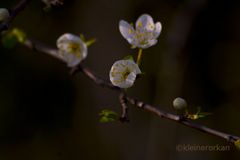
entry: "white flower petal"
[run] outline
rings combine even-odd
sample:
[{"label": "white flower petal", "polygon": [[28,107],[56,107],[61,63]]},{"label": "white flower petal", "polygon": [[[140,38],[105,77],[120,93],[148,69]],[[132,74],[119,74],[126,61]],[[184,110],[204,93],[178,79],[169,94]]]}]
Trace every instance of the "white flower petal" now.
[{"label": "white flower petal", "polygon": [[68,64],[68,67],[73,67],[77,65],[81,62],[81,59],[77,58],[74,54],[70,54],[66,52],[60,51],[61,52],[61,56],[64,61]]},{"label": "white flower petal", "polygon": [[8,18],[9,18],[10,15],[8,10],[5,8],[0,8],[0,22],[2,22],[6,20]]},{"label": "white flower petal", "polygon": [[126,60],[125,63],[126,61],[126,65],[128,65],[130,70],[132,71],[130,72],[134,72],[136,74],[140,74],[141,72],[141,71],[137,64],[131,60]]},{"label": "white flower petal", "polygon": [[153,39],[151,40],[147,40],[149,41],[145,44],[141,45],[139,45],[139,48],[145,49],[155,45],[158,41],[156,40],[158,39]]},{"label": "white flower petal", "polygon": [[135,75],[137,74],[133,72],[131,73],[130,73],[127,77],[125,81],[125,88],[127,88],[131,87],[134,83],[137,75]]},{"label": "white flower petal", "polygon": [[131,44],[133,42],[133,38],[135,34],[134,28],[128,23],[126,21],[122,20],[119,22],[119,28],[120,32],[125,39]]},{"label": "white flower petal", "polygon": [[73,67],[77,65],[84,59],[87,57],[87,46],[78,36],[68,33],[66,33],[59,37],[57,41],[57,46],[59,50],[59,55],[56,56],[58,56],[64,61],[68,64],[69,67]]},{"label": "white flower petal", "polygon": [[154,38],[158,38],[161,32],[162,28],[162,26],[160,22],[157,22],[155,25],[155,29],[153,33],[154,37]]},{"label": "white flower petal", "polygon": [[82,43],[82,39],[81,41],[80,37],[77,36],[69,33],[66,33],[64,34],[58,38],[57,43],[57,47],[60,49],[67,49],[63,46],[65,46],[70,42],[80,43],[78,44]]},{"label": "white flower petal", "polygon": [[154,27],[155,25],[151,16],[147,14],[142,14],[144,15],[141,15],[138,19],[136,23],[136,29],[139,30],[137,29],[144,31],[144,30],[149,31],[153,31],[154,29]]},{"label": "white flower petal", "polygon": [[114,63],[111,69],[109,74],[110,78],[110,80],[114,86],[117,86],[121,88],[128,88],[132,86],[133,85],[136,78],[137,74],[141,73],[141,72],[138,66],[134,61],[130,60],[119,60]]}]

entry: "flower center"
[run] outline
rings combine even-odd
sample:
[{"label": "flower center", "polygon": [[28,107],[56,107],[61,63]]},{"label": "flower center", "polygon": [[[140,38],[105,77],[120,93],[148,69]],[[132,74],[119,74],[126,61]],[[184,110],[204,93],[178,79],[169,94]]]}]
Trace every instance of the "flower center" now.
[{"label": "flower center", "polygon": [[140,30],[139,27],[136,31],[136,33],[134,37],[138,42],[140,45],[144,45],[148,43],[148,41],[153,39],[154,35],[154,33],[150,31],[142,30]]},{"label": "flower center", "polygon": [[74,53],[76,53],[80,51],[81,50],[81,46],[77,43],[73,42],[68,44],[68,48],[69,52]]},{"label": "flower center", "polygon": [[123,73],[123,78],[126,79],[127,79],[128,75],[131,73],[129,69],[130,68],[126,68],[126,69]]}]

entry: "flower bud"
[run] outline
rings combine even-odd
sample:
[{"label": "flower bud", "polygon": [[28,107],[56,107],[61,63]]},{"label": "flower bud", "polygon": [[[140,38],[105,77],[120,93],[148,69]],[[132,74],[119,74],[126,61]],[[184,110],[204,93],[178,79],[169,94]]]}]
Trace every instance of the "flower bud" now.
[{"label": "flower bud", "polygon": [[0,8],[0,22],[2,22],[6,20],[10,15],[8,10],[4,8]]},{"label": "flower bud", "polygon": [[183,109],[187,107],[187,102],[182,98],[178,97],[174,99],[173,103],[173,107],[178,110],[179,110]]}]

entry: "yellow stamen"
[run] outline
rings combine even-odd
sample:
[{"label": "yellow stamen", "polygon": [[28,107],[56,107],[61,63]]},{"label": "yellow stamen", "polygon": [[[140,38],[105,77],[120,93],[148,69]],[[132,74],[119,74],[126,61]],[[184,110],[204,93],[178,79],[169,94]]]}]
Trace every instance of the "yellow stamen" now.
[{"label": "yellow stamen", "polygon": [[81,50],[81,46],[77,43],[71,42],[73,43],[69,43],[67,49],[70,51],[68,52],[74,53],[79,52]]},{"label": "yellow stamen", "polygon": [[123,79],[127,79],[128,75],[131,73],[129,69],[130,68],[126,68],[126,69],[123,74]]},{"label": "yellow stamen", "polygon": [[141,21],[139,21],[137,26],[140,27],[144,26],[143,25]]}]

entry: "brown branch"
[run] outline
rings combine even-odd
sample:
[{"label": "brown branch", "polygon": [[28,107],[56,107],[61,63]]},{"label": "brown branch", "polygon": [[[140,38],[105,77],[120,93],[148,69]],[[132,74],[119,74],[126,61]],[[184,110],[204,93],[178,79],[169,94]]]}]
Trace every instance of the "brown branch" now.
[{"label": "brown branch", "polygon": [[184,117],[182,117],[182,116],[169,113],[163,111],[154,106],[147,104],[141,101],[131,97],[127,97],[127,100],[133,105],[143,109],[151,113],[152,113],[161,118],[168,119],[174,121],[191,128],[207,133],[224,139],[230,142],[234,143],[235,141],[240,139],[240,137],[229,134],[212,129],[203,125],[198,124],[194,122],[190,121]]},{"label": "brown branch", "polygon": [[108,82],[100,77],[99,77],[90,70],[89,68],[85,67],[81,64],[73,68],[71,68],[70,74],[73,75],[77,73],[77,72],[81,72],[83,73],[89,78],[97,84],[103,87],[106,87],[113,90],[119,91],[123,91],[122,89],[113,85],[109,82]]},{"label": "brown branch", "polygon": [[12,9],[9,10],[10,14],[10,15],[4,22],[0,24],[0,34],[3,31],[8,30],[11,23],[15,18],[26,6],[31,0],[22,0],[20,1],[19,2],[19,3],[15,5]]},{"label": "brown branch", "polygon": [[[200,124],[198,124],[189,120],[182,116],[170,113],[160,110],[158,106],[153,106],[144,102],[133,97],[128,96],[123,90],[118,87],[113,86],[111,83],[99,77],[89,69],[80,64],[76,67],[75,68],[71,68],[71,74],[74,74],[78,72],[82,72],[85,76],[92,80],[92,81],[98,85],[114,90],[120,93],[120,101],[124,109],[123,110],[122,116],[126,118],[127,112],[126,107],[127,109],[126,103],[128,102],[134,106],[142,109],[156,115],[157,116],[161,118],[167,119],[197,130],[222,138],[228,141],[233,143],[238,140],[240,140],[240,137],[222,132],[212,129]],[[36,50],[38,52],[42,52],[52,56],[57,57],[58,50],[56,48],[50,47],[41,43],[38,43],[35,41],[29,39],[23,44],[28,48]]]},{"label": "brown branch", "polygon": [[[141,101],[126,95],[123,90],[118,87],[114,86],[110,83],[97,76],[89,69],[81,65],[71,69],[71,73],[72,75],[78,72],[81,72],[97,84],[103,87],[106,87],[113,90],[120,92],[119,99],[120,102],[122,106],[122,112],[121,119],[128,120],[127,115],[128,106],[127,108],[127,102],[131,103],[132,105],[145,110],[156,115],[156,116],[174,121],[184,125],[198,130],[221,138],[225,139],[230,142],[235,142],[235,141],[240,139],[240,137],[225,133],[215,130],[199,124],[192,122],[185,118],[178,115],[173,114],[162,111],[151,105],[145,103]],[[53,48],[39,42],[34,41],[29,39],[27,39],[24,44],[25,46],[38,52],[42,52],[50,55],[61,60],[57,55],[58,50],[55,48]],[[0,33],[5,30],[9,30],[8,29],[11,23],[15,18],[26,6],[31,0],[21,0],[18,4],[11,9],[10,10],[10,15],[8,19],[2,23],[0,25]]]},{"label": "brown branch", "polygon": [[122,113],[120,119],[121,122],[129,122],[128,113],[127,99],[125,94],[123,93],[124,92],[120,93],[119,97],[119,101],[122,107]]}]

